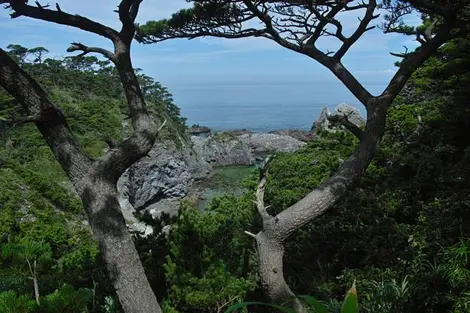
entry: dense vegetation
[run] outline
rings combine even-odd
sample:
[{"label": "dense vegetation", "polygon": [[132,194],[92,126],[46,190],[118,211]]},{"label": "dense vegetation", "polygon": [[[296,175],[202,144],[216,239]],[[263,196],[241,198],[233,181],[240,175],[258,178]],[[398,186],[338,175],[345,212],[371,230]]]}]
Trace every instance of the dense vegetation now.
[{"label": "dense vegetation", "polygon": [[[328,213],[306,226],[288,241],[284,271],[290,285],[297,294],[311,294],[327,303],[332,312],[338,312],[345,291],[356,279],[361,310],[365,312],[470,312],[470,263],[468,257],[470,249],[470,107],[469,40],[460,39],[447,44],[415,74],[391,109],[381,150],[358,185]],[[119,310],[99,261],[97,248],[83,220],[80,202],[73,196],[62,172],[33,126],[28,124],[19,125],[3,122],[0,138],[0,245],[0,312],[115,312]],[[214,199],[201,214],[191,202],[181,206],[179,218],[151,221],[148,216],[140,217],[155,226],[155,234],[160,234],[164,224],[173,224],[167,240],[164,236],[135,237],[148,277],[166,312],[221,312],[231,304],[246,300],[264,301],[257,274],[254,241],[243,232],[260,230],[260,221],[252,201],[258,178],[255,174],[245,183],[249,191],[239,198],[225,197]],[[10,53],[45,86],[70,119],[71,126],[90,155],[97,156],[113,141],[126,135],[124,99],[116,75],[108,63],[92,57],[68,58],[61,60],[43,59],[45,50],[10,46]],[[329,176],[352,151],[357,139],[347,132],[323,133],[296,154],[277,154],[269,166],[266,201],[273,211],[279,211],[294,203]],[[152,109],[166,112],[175,128],[182,130],[184,123],[167,90],[147,76],[140,75]],[[3,92],[0,96],[0,116],[7,121],[19,117],[14,101]],[[35,301],[33,278],[37,279],[39,286],[39,307]],[[254,307],[249,310],[261,312],[267,308]]]},{"label": "dense vegetation", "polygon": [[[23,123],[21,119],[24,115],[14,99],[2,90],[0,94],[0,203],[0,312],[31,312],[36,306],[32,276],[37,280],[39,287],[39,300],[41,312],[83,312],[86,306],[89,311],[100,311],[106,307],[110,313],[114,304],[113,292],[98,256],[98,248],[86,222],[80,200],[73,195],[71,186],[61,168],[33,124]],[[115,69],[106,61],[102,61],[94,57],[68,57],[60,60],[45,58],[47,50],[41,47],[31,49],[11,44],[8,48],[11,56],[33,75],[46,88],[53,99],[60,104],[80,142],[91,157],[98,157],[112,144],[130,133],[123,91]],[[162,130],[158,135],[179,142],[184,139],[184,122],[167,89],[144,74],[138,74],[142,87],[150,105],[150,111],[164,113],[170,126]]]}]

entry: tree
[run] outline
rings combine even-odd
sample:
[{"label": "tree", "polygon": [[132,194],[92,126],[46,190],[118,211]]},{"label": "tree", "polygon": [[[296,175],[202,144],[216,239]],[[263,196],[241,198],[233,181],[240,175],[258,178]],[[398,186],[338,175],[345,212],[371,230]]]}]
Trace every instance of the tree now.
[{"label": "tree", "polygon": [[[137,39],[145,43],[153,43],[175,38],[191,38],[206,36],[229,38],[262,37],[269,39],[288,49],[304,55],[320,63],[332,72],[367,109],[367,122],[364,129],[360,129],[349,122],[346,115],[337,120],[359,138],[359,143],[355,150],[333,175],[299,201],[276,215],[269,213],[264,201],[267,167],[261,167],[259,184],[256,195],[258,212],[263,221],[262,230],[255,234],[246,232],[256,240],[260,266],[259,270],[263,287],[270,298],[277,302],[289,301],[298,313],[307,311],[286,283],[283,272],[284,244],[288,237],[330,208],[361,177],[375,155],[384,132],[387,111],[414,71],[436,52],[439,47],[454,37],[462,35],[468,28],[469,5],[467,0],[459,1],[386,0],[381,3],[371,0],[351,4],[347,1],[338,0],[324,1],[303,0],[299,1],[209,0],[193,0],[193,8],[180,10],[169,19],[148,22],[139,27]],[[374,97],[342,63],[342,59],[364,33],[374,28],[372,22],[379,17],[377,10],[381,8],[387,10],[382,27],[386,33],[396,32],[415,36],[420,46],[414,51],[395,55],[402,58],[397,72],[380,95]],[[339,18],[344,11],[362,15],[355,30],[348,36]],[[424,26],[416,28],[404,25],[403,16],[419,10],[423,15]],[[334,51],[325,51],[318,47],[319,41],[323,36],[331,36],[337,39],[339,47]],[[262,26],[257,28],[250,25],[259,25],[260,21]]]},{"label": "tree", "polygon": [[25,59],[27,56],[29,52],[29,50],[21,45],[11,44],[7,46],[7,49],[9,49],[9,54],[14,58],[16,62],[21,63],[19,64],[24,63]]},{"label": "tree", "polygon": [[33,282],[34,289],[35,299],[38,305],[40,305],[39,281],[38,280],[38,269],[42,263],[47,263],[51,261],[52,257],[52,252],[50,247],[46,244],[42,242],[32,242],[28,241],[21,244],[7,244],[2,247],[2,257],[11,257],[12,259],[16,259],[16,262],[26,264],[29,272],[29,277]]},{"label": "tree", "polygon": [[59,107],[54,104],[41,86],[4,51],[0,49],[0,85],[16,99],[28,115],[19,121],[25,123],[30,122],[34,123],[75,188],[82,201],[86,214],[98,243],[110,277],[124,311],[134,313],[152,313],[161,312],[158,301],[149,284],[137,252],[126,225],[117,197],[116,181],[129,166],[147,154],[152,147],[158,132],[165,124],[159,116],[153,118],[148,113],[142,92],[130,58],[130,48],[135,32],[134,22],[138,12],[141,0],[121,0],[117,11],[123,27],[118,31],[84,17],[65,13],[57,4],[55,11],[37,3],[34,7],[21,0],[0,0],[6,7],[12,10],[11,17],[16,18],[23,16],[74,27],[109,39],[114,45],[114,52],[96,47],[89,47],[80,43],[73,43],[68,51],[80,51],[82,55],[97,53],[108,59],[115,65],[125,92],[129,112],[132,122],[133,135],[113,147],[101,158],[93,159],[83,151],[68,125],[67,120]]},{"label": "tree", "polygon": [[43,59],[43,55],[48,53],[49,52],[46,48],[42,47],[36,47],[31,49],[27,52],[34,54],[35,56],[34,62],[37,63],[42,63]]}]

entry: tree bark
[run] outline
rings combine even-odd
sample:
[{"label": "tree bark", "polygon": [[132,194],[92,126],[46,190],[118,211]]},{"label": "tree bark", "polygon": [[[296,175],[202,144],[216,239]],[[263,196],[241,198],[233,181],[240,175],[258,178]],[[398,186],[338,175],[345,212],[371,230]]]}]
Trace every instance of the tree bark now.
[{"label": "tree bark", "polygon": [[[256,239],[260,267],[259,271],[264,289],[268,296],[276,303],[282,303],[293,298],[289,305],[299,313],[303,313],[307,311],[300,301],[296,298],[283,277],[283,265],[284,243],[287,238],[299,229],[326,211],[347,192],[354,183],[360,178],[367,169],[377,150],[385,130],[385,125],[388,108],[416,69],[435,53],[439,47],[451,38],[451,32],[456,26],[456,21],[452,19],[446,19],[446,23],[441,26],[438,33],[420,46],[415,52],[403,60],[397,72],[381,95],[373,97],[341,62],[342,58],[352,45],[369,29],[368,23],[377,17],[374,13],[376,6],[376,0],[370,0],[364,17],[354,34],[345,41],[335,55],[331,57],[316,48],[314,44],[319,37],[325,25],[320,22],[316,27],[316,33],[312,34],[309,45],[299,45],[293,44],[282,37],[272,26],[271,17],[263,13],[249,0],[243,1],[246,5],[266,26],[268,38],[289,49],[306,55],[323,65],[331,71],[367,109],[367,122],[364,130],[353,129],[360,142],[354,152],[342,165],[335,174],[292,206],[284,210],[275,216],[271,216],[267,211],[263,201],[266,168],[260,167],[260,181],[257,192],[257,209],[263,221],[263,229],[256,235],[247,233]],[[341,10],[331,10],[332,17]]]},{"label": "tree bark", "polygon": [[259,271],[263,287],[269,298],[276,303],[283,304],[288,303],[297,313],[304,313],[308,311],[286,283],[283,273],[284,242],[297,230],[315,218],[321,215],[333,205],[338,199],[344,195],[352,184],[360,178],[372,160],[377,150],[385,128],[385,120],[388,107],[390,103],[389,99],[371,98],[368,104],[368,115],[367,124],[358,146],[353,153],[343,164],[334,175],[295,204],[274,216],[269,215],[265,208],[263,197],[266,179],[265,175],[266,169],[260,168],[260,181],[257,192],[257,205],[259,213],[263,221],[263,229],[258,234],[253,235],[257,243],[257,251],[259,259]]},{"label": "tree bark", "polygon": [[105,180],[99,174],[95,174],[95,178],[88,181],[80,195],[83,200],[84,207],[91,225],[94,234],[98,241],[101,253],[106,265],[110,278],[118,296],[122,307],[126,313],[158,313],[162,312],[156,298],[146,277],[143,267],[136,249],[127,228],[118,200],[118,192],[115,184]]},{"label": "tree bark", "polygon": [[299,313],[307,313],[308,311],[292,291],[284,279],[283,268],[284,244],[276,240],[262,232],[256,236],[257,247],[257,251],[259,259],[259,272],[261,279],[262,286],[268,297],[278,303],[294,308],[295,311]]},{"label": "tree bark", "polygon": [[0,85],[17,99],[29,116],[27,121],[34,122],[41,134],[72,183],[81,199],[88,219],[120,302],[126,313],[161,313],[162,311],[148,281],[138,254],[126,225],[118,200],[116,182],[125,170],[135,162],[147,154],[153,146],[161,120],[153,118],[148,114],[143,96],[130,57],[130,46],[134,31],[134,21],[141,0],[122,0],[118,13],[124,26],[120,32],[80,16],[27,5],[23,1],[15,0],[10,3],[15,18],[22,15],[79,28],[109,38],[114,44],[114,53],[101,48],[89,47],[82,44],[73,44],[69,51],[81,50],[85,54],[91,52],[101,53],[115,64],[120,76],[125,93],[134,131],[131,137],[112,148],[101,158],[93,161],[83,152],[60,109],[51,101],[46,93],[35,80],[15,63],[6,52],[0,49]]}]

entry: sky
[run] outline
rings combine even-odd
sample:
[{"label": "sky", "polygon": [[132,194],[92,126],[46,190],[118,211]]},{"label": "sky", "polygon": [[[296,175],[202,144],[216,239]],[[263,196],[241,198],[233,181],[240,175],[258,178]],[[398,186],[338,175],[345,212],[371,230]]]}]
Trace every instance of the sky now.
[{"label": "sky", "polygon": [[[340,82],[327,70],[313,60],[279,46],[270,40],[262,38],[228,39],[212,38],[205,37],[191,40],[177,39],[149,45],[144,45],[134,42],[132,52],[134,67],[143,69],[145,73],[169,88],[176,98],[187,104],[190,99],[189,94],[183,91],[206,86],[260,84],[275,86],[277,84],[303,85],[322,83],[329,83],[327,88],[333,92],[337,89],[347,92]],[[9,44],[19,44],[29,48],[40,46],[46,47],[50,52],[49,57],[67,56],[66,49],[73,40],[87,45],[111,48],[110,43],[105,38],[66,26],[35,20],[25,17],[10,19],[8,10],[0,9],[0,47],[5,48]],[[361,83],[373,87],[371,93],[379,93],[396,71],[394,64],[397,59],[391,56],[389,52],[404,52],[403,46],[411,47],[416,44],[411,38],[393,34],[385,35],[377,29],[366,33],[348,53],[343,62]],[[82,15],[112,27],[119,29],[120,23],[114,11],[120,0],[57,0],[63,10],[69,13]],[[137,19],[138,23],[169,17],[177,10],[189,6],[185,0],[144,0]],[[351,30],[358,23],[357,16],[347,12],[342,19],[346,31]],[[335,47],[330,37],[318,43],[324,48]]]}]

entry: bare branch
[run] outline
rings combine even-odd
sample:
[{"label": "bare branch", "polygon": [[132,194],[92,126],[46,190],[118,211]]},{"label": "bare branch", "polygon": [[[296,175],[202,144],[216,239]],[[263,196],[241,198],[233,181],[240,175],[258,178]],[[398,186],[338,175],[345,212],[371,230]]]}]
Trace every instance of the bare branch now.
[{"label": "bare branch", "polygon": [[165,119],[158,129],[157,128],[156,134],[158,134],[164,127],[167,123],[167,119]]},{"label": "bare branch", "polygon": [[272,216],[267,212],[267,208],[265,207],[264,198],[265,186],[267,179],[267,167],[272,158],[271,156],[268,156],[259,167],[259,182],[256,193],[256,201],[258,213],[259,213],[263,221],[264,222],[272,218]]},{"label": "bare branch", "polygon": [[244,231],[244,233],[255,239],[258,237],[254,234],[248,231]]},{"label": "bare branch", "polygon": [[271,17],[266,13],[268,12],[261,12],[254,3],[250,0],[243,0],[244,3],[250,11],[252,11],[254,15],[258,17],[266,26],[266,32],[272,36],[274,40],[278,41],[282,39],[279,34],[274,28],[273,26]]},{"label": "bare branch", "polygon": [[35,123],[40,121],[41,119],[41,115],[39,114],[35,114],[37,115],[26,116],[28,117],[23,117],[16,119],[7,119],[0,117],[0,122],[11,124],[14,126],[16,126],[29,123]]},{"label": "bare branch", "polygon": [[359,25],[354,33],[350,37],[345,40],[343,44],[340,48],[336,53],[334,57],[338,60],[341,60],[347,52],[358,39],[366,32],[376,27],[369,27],[370,22],[375,19],[379,17],[379,15],[374,15],[375,10],[377,6],[376,0],[369,0],[369,4],[368,4],[366,12],[363,19],[361,20]]},{"label": "bare branch", "polygon": [[111,28],[79,15],[72,15],[64,12],[58,9],[57,11],[52,10],[41,7],[37,7],[26,4],[24,0],[12,0],[8,1],[2,0],[0,3],[9,3],[11,9],[14,11],[11,15],[13,19],[20,16],[25,16],[37,19],[74,27],[102,36],[114,41],[118,38],[118,33]]},{"label": "bare branch", "polygon": [[83,52],[77,56],[83,56],[89,53],[97,53],[102,55],[114,62],[116,61],[115,56],[113,53],[105,49],[96,47],[89,47],[83,44],[77,42],[73,42],[69,48],[68,47],[67,52],[81,51]]},{"label": "bare branch", "polygon": [[50,7],[49,6],[49,4],[43,6],[37,1],[35,1],[35,3],[37,7],[42,9]]}]

